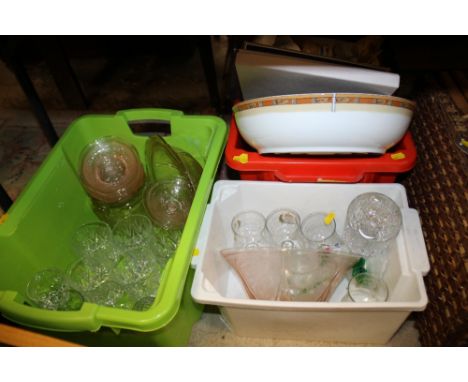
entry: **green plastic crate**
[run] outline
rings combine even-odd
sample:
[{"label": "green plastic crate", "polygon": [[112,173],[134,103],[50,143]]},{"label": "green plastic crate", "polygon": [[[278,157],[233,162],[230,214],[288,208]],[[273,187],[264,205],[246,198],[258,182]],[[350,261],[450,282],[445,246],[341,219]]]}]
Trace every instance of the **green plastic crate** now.
[{"label": "green plastic crate", "polygon": [[[196,239],[227,137],[227,127],[222,119],[212,116],[186,116],[180,111],[164,109],[133,109],[119,112],[115,115],[92,115],[81,117],[72,123],[10,209],[0,225],[0,311],[7,319],[26,326],[49,331],[66,332],[81,332],[66,336],[75,340],[88,343],[133,344],[144,342],[165,345],[182,345],[187,343],[193,323],[200,317],[201,310],[190,298],[191,273],[187,276]],[[167,142],[192,154],[203,166],[203,171],[179,245],[175,254],[166,265],[156,300],[151,309],[143,312],[125,310],[84,303],[80,311],[47,311],[24,304],[25,288],[28,280],[39,270],[54,266],[64,269],[75,257],[69,247],[70,234],[81,224],[98,219],[92,211],[90,199],[79,182],[77,169],[80,153],[84,146],[99,137],[111,135],[123,138],[135,145],[144,164],[144,148],[147,137],[133,134],[127,123],[138,121],[166,121],[170,123],[171,134],[164,138]]]}]

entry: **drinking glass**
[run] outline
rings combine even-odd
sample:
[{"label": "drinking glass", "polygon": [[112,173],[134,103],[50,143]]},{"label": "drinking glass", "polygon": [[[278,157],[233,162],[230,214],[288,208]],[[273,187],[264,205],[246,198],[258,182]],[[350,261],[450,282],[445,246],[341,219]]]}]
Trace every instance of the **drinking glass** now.
[{"label": "drinking glass", "polygon": [[266,226],[269,239],[273,244],[285,249],[302,248],[306,246],[305,241],[301,233],[300,225],[301,225],[299,214],[292,209],[282,208],[273,211],[269,214],[266,220]]},{"label": "drinking glass", "polygon": [[320,212],[310,214],[302,221],[301,228],[302,234],[307,240],[308,247],[312,249],[322,249],[324,250],[342,248],[343,246],[343,242],[336,232],[336,224],[332,215]]},{"label": "drinking glass", "polygon": [[132,215],[120,220],[114,227],[112,231],[113,233],[115,243],[122,249],[134,248],[153,244],[154,240],[154,234],[152,224],[148,217],[141,215]]},{"label": "drinking glass", "polygon": [[100,305],[117,308],[126,309],[131,309],[135,303],[135,299],[131,294],[126,287],[112,280],[109,280],[99,286],[91,291],[88,292],[86,297],[88,301]]},{"label": "drinking glass", "polygon": [[234,243],[235,247],[246,248],[250,248],[263,247],[268,245],[266,238],[266,222],[265,218],[261,213],[251,210],[243,211],[235,215],[231,222],[231,227],[234,234]]},{"label": "drinking glass", "polygon": [[98,259],[82,257],[74,262],[68,267],[67,274],[67,279],[70,286],[81,293],[86,299],[89,292],[95,289],[108,280],[114,267],[110,268],[108,263],[102,262]]},{"label": "drinking glass", "polygon": [[154,299],[156,296],[159,288],[161,275],[161,271],[162,271],[160,267],[156,266],[151,273],[141,280],[132,284],[127,285],[130,292],[135,299],[138,300],[146,296],[150,296]]},{"label": "drinking glass", "polygon": [[362,194],[355,198],[348,207],[345,227],[343,235],[344,241],[351,251],[364,257],[377,256],[386,256],[386,252],[391,240],[397,237],[400,230],[402,222],[402,218],[400,209],[394,201],[385,195],[376,192]]},{"label": "drinking glass", "polygon": [[93,259],[107,261],[114,263],[118,261],[120,255],[114,243],[112,230],[108,224],[104,222],[92,222],[84,224],[77,228],[72,237],[71,242],[72,249],[79,257],[83,257],[87,259]]},{"label": "drinking glass", "polygon": [[[178,246],[182,234],[182,230],[167,230],[160,227],[155,226],[154,229],[158,250],[158,255],[164,260],[168,260],[175,252]],[[164,265],[164,261],[162,261],[161,265]]]},{"label": "drinking glass", "polygon": [[326,255],[322,255],[316,252],[308,250],[307,251],[295,250],[284,253],[283,265],[284,267],[283,273],[284,279],[282,289],[282,294],[284,299],[296,301],[317,301],[326,290],[336,273],[338,268],[336,263]]},{"label": "drinking glass", "polygon": [[30,302],[39,307],[50,310],[79,310],[83,303],[83,296],[77,291],[70,288],[67,284],[65,274],[58,269],[52,268],[39,271],[40,272],[35,273],[27,285],[26,291],[26,295]]},{"label": "drinking glass", "polygon": [[156,257],[146,252],[142,252],[137,249],[128,249],[125,253],[114,269],[112,276],[113,280],[129,287],[135,284],[143,281],[153,273],[156,269],[160,269],[160,263]]},{"label": "drinking glass", "polygon": [[370,273],[361,273],[354,276],[350,281],[348,287],[348,301],[359,302],[383,302],[387,301],[389,294],[388,288],[383,279]]},{"label": "drinking glass", "polygon": [[165,255],[158,246],[151,222],[148,217],[141,215],[133,215],[119,221],[113,229],[114,239],[121,249],[122,255],[115,268],[113,274],[113,279],[125,285],[129,285],[142,280],[149,276],[158,266],[166,261]]},{"label": "drinking glass", "polygon": [[145,187],[142,187],[130,200],[122,203],[116,204],[109,204],[105,203],[95,200],[92,201],[92,207],[93,211],[98,218],[102,221],[107,222],[112,228],[120,220],[129,216],[137,214],[146,214],[146,211],[144,207],[143,200],[144,191]]},{"label": "drinking glass", "polygon": [[179,177],[169,180],[159,181],[149,186],[145,192],[144,200],[144,204],[148,214],[155,225],[167,229],[181,229],[184,225],[190,210],[194,195],[194,191],[190,182],[185,177]]}]

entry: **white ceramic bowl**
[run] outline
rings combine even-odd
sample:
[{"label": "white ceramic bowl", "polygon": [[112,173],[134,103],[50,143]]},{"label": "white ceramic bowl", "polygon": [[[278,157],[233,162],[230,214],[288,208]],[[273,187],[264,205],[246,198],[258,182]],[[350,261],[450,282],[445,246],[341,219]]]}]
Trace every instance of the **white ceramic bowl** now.
[{"label": "white ceramic bowl", "polygon": [[239,132],[246,142],[260,153],[330,154],[339,153],[383,153],[402,138],[410,124],[415,106],[414,102],[401,98],[390,96],[370,94],[330,93],[290,95],[259,98],[238,103],[233,108],[234,113]]}]

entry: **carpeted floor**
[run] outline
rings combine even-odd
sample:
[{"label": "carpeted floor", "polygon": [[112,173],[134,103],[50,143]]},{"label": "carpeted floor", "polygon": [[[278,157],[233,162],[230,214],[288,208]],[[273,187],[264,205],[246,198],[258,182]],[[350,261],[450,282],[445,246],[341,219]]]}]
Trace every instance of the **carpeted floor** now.
[{"label": "carpeted floor", "polygon": [[466,346],[468,342],[468,296],[466,292],[468,288],[468,221],[467,217],[468,197],[468,154],[462,150],[461,142],[468,136],[468,119],[457,106],[446,87],[436,80],[441,77],[428,76],[420,84],[416,98],[417,107],[411,128],[418,153],[418,159],[415,167],[401,182],[406,188],[409,204],[419,212],[431,269],[424,281],[429,300],[427,308],[417,316],[417,327],[421,334],[421,343],[425,346]]}]

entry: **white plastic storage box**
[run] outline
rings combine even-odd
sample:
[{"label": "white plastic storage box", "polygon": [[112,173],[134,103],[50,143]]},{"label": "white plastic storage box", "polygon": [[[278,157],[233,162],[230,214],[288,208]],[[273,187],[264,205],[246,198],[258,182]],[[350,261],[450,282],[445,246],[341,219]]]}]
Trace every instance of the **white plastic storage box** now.
[{"label": "white plastic storage box", "polygon": [[[417,211],[409,208],[405,188],[398,184],[338,184],[290,183],[255,181],[217,181],[214,187],[211,200],[206,210],[197,245],[199,255],[194,257],[192,263],[196,271],[191,293],[194,300],[200,303],[218,306],[231,329],[238,336],[359,343],[384,344],[393,336],[411,312],[424,310],[428,302],[423,277],[429,270],[429,263]],[[302,218],[314,211],[335,212],[338,235],[342,232],[348,205],[359,194],[372,191],[382,193],[392,198],[402,209],[403,225],[395,244],[391,249],[385,279],[389,287],[390,294],[387,302],[364,303],[340,302],[346,293],[346,280],[340,284],[329,302],[301,302],[254,300],[248,298],[239,278],[220,254],[220,250],[234,246],[230,224],[233,216],[242,210],[253,209],[266,215],[275,208],[288,207],[297,210]]]}]

